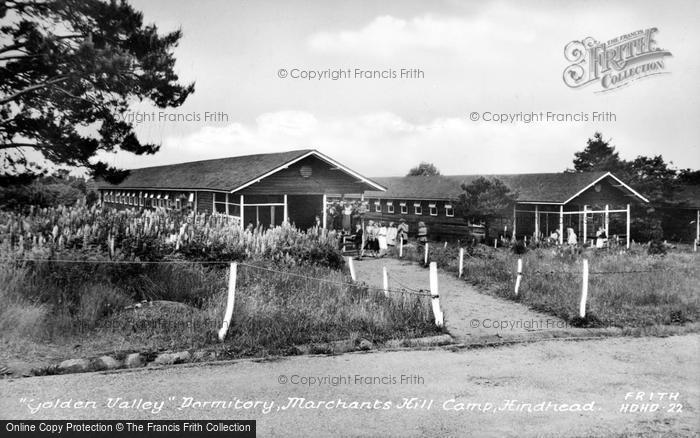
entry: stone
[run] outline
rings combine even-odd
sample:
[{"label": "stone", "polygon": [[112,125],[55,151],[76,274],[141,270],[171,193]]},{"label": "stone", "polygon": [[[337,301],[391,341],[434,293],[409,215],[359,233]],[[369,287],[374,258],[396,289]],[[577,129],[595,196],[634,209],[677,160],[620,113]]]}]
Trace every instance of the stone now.
[{"label": "stone", "polygon": [[181,351],[183,352],[171,353],[162,353],[157,356],[153,363],[156,365],[165,365],[176,364],[186,362],[190,360],[192,355],[187,351]]},{"label": "stone", "polygon": [[125,365],[129,368],[134,368],[141,367],[145,365],[145,358],[142,354],[138,353],[132,353],[128,355],[127,356],[125,360]]},{"label": "stone", "polygon": [[362,339],[359,344],[360,351],[361,350],[365,350],[363,351],[370,350],[374,347],[373,346],[372,342],[366,339]]},{"label": "stone", "polygon": [[90,366],[90,362],[85,359],[77,358],[79,359],[69,359],[62,362],[58,365],[59,372],[64,373],[75,373],[88,371]]},{"label": "stone", "polygon": [[175,363],[182,363],[189,362],[191,359],[191,354],[187,351],[183,351],[181,352],[175,353]]},{"label": "stone", "polygon": [[121,367],[121,363],[114,358],[110,356],[103,356],[98,358],[94,361],[93,365],[96,370],[112,370]]}]

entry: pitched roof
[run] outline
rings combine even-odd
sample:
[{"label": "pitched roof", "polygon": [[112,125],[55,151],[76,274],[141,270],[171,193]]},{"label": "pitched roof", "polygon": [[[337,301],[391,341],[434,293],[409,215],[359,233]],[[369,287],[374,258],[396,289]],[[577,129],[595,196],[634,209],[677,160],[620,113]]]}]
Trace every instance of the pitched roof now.
[{"label": "pitched roof", "polygon": [[313,149],[304,149],[285,152],[249,155],[181,163],[177,164],[134,169],[130,170],[130,175],[119,184],[111,184],[103,180],[97,180],[98,188],[143,189],[184,189],[226,191],[235,191],[263,178],[303,158],[312,155],[335,166],[352,175],[361,179],[371,187],[379,189],[384,188],[375,182],[363,177],[355,172]]},{"label": "pitched roof", "polygon": [[[365,192],[365,197],[376,197],[402,199],[456,199],[463,191],[460,186],[464,183],[469,184],[480,177],[497,178],[505,184],[513,191],[517,193],[517,201],[522,202],[565,203],[599,180],[608,175],[615,177],[607,172],[585,172],[583,173],[541,173],[525,174],[424,176],[373,178],[380,184],[388,188],[386,192]],[[645,201],[643,197],[629,188],[635,194]]]}]

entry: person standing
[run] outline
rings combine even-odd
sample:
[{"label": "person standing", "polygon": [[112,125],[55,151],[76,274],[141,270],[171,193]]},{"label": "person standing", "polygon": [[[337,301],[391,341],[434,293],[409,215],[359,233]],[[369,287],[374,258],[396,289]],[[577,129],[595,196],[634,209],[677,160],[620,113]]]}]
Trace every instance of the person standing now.
[{"label": "person standing", "polygon": [[387,228],[381,221],[378,225],[377,235],[378,245],[378,256],[383,257],[386,253],[388,248],[387,237],[388,232]]},{"label": "person standing", "polygon": [[401,218],[397,230],[397,239],[398,237],[400,243],[406,244],[408,240],[408,235],[409,227],[405,220],[406,219]]},{"label": "person standing", "polygon": [[398,230],[393,222],[390,222],[387,231],[387,244],[390,246],[395,246],[397,237]]},{"label": "person standing", "polygon": [[421,246],[423,246],[427,243],[428,237],[428,229],[425,223],[421,221],[418,224],[418,241]]}]

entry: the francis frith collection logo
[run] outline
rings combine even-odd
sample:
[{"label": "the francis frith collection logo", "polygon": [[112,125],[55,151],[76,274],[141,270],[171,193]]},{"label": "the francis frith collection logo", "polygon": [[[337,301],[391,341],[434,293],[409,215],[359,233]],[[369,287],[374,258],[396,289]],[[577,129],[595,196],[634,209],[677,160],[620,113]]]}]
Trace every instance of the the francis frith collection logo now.
[{"label": "the francis frith collection logo", "polygon": [[593,84],[599,84],[600,88],[599,92],[605,92],[625,86],[636,80],[655,75],[667,73],[664,57],[671,56],[671,52],[658,47],[655,37],[658,28],[650,28],[622,35],[605,42],[599,42],[591,37],[572,41],[566,45],[564,52],[567,60],[572,63],[564,69],[563,78],[566,85],[571,88],[579,88]]}]

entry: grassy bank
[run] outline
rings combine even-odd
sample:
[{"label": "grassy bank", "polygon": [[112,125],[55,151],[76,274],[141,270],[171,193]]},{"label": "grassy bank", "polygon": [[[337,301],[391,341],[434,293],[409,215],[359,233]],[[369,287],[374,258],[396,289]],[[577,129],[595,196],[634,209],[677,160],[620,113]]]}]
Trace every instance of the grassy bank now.
[{"label": "grassy bank", "polygon": [[[50,345],[51,355],[59,357],[88,356],[106,352],[204,348],[211,347],[224,348],[228,357],[257,356],[289,353],[294,345],[363,338],[376,342],[394,338],[414,337],[436,333],[425,297],[387,297],[362,285],[345,285],[348,280],[343,272],[324,267],[287,268],[283,269],[261,263],[239,267],[233,324],[225,343],[221,346],[215,335],[222,322],[227,294],[228,269],[226,265],[170,264],[118,266],[88,264],[90,271],[84,272],[81,265],[52,263],[30,266],[26,264],[0,264],[0,336],[5,347],[5,356],[24,357],[36,355]],[[134,293],[151,301],[135,307]],[[76,279],[90,277],[76,288]]]},{"label": "grassy bank", "polygon": [[[648,255],[643,247],[621,252],[588,249],[572,251],[554,248],[544,248],[527,251],[524,255],[517,255],[507,248],[496,249],[484,245],[465,249],[464,278],[484,292],[504,298],[518,301],[536,310],[555,315],[575,325],[591,326],[640,327],[700,321],[700,255],[690,252],[672,251],[665,255]],[[435,245],[430,248],[429,257],[441,268],[457,274],[459,247]],[[579,307],[582,283],[582,258],[588,259],[590,271],[586,320],[579,320]],[[519,296],[514,295],[517,261],[520,256],[523,260],[523,276]],[[405,258],[422,263],[423,254],[418,248],[410,247],[405,250]]]}]

